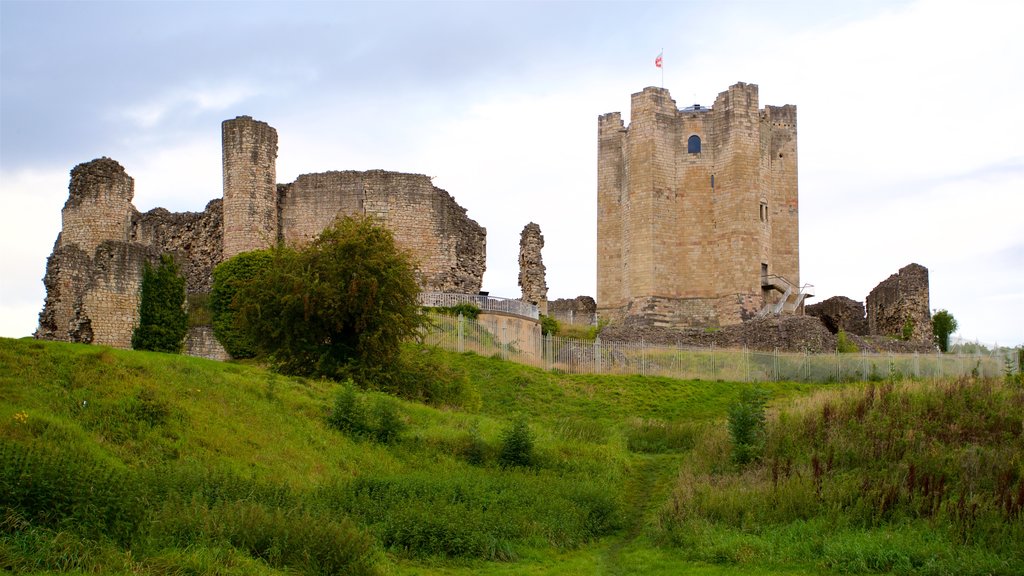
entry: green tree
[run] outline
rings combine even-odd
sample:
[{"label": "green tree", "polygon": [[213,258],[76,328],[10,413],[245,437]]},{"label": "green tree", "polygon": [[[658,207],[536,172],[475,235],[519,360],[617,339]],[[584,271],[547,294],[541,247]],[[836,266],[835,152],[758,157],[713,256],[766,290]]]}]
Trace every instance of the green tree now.
[{"label": "green tree", "polygon": [[728,427],[733,444],[733,461],[741,466],[758,459],[763,451],[766,420],[765,407],[769,396],[765,390],[754,388],[749,388],[741,391],[739,398],[728,407]]},{"label": "green tree", "polygon": [[132,333],[132,347],[137,350],[146,350],[175,353],[179,353],[188,328],[188,319],[184,308],[185,296],[185,279],[179,275],[178,267],[170,255],[164,254],[156,267],[146,262],[142,281],[139,314],[139,324]]},{"label": "green tree", "polygon": [[217,265],[213,271],[213,281],[208,303],[211,313],[213,330],[217,339],[233,358],[253,358],[257,353],[258,349],[255,341],[244,331],[240,329],[233,303],[235,295],[241,286],[268,268],[272,261],[272,253],[268,250],[258,250],[239,254]]},{"label": "green tree", "polygon": [[368,384],[392,370],[397,362],[402,341],[414,337],[425,323],[425,316],[419,304],[415,265],[407,253],[398,249],[391,233],[370,217],[344,217],[325,230],[307,247],[301,250],[280,246],[272,250],[269,266],[239,286],[233,301],[240,326],[263,354],[283,373],[340,379],[349,376]]},{"label": "green tree", "polygon": [[945,309],[941,309],[934,313],[932,317],[932,329],[935,342],[941,352],[946,353],[949,347],[949,337],[958,329],[958,324],[954,316]]}]

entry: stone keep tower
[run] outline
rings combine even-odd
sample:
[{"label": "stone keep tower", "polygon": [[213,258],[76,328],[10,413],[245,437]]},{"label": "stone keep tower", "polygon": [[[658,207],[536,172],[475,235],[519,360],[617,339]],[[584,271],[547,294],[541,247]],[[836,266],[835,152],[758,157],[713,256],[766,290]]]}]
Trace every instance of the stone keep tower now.
[{"label": "stone keep tower", "polygon": [[795,105],[759,107],[757,85],[738,83],[718,95],[712,107],[693,106],[678,110],[667,89],[651,87],[632,95],[630,125],[625,127],[619,112],[602,115],[598,121],[598,176],[597,305],[601,317],[672,327],[731,325],[754,317],[769,304],[774,312],[800,307],[799,278],[796,110]]},{"label": "stone keep tower", "polygon": [[276,172],[277,138],[276,130],[264,122],[254,120],[248,116],[240,116],[222,123],[223,174],[223,258],[227,259],[241,252],[269,247],[278,240],[278,222]]}]

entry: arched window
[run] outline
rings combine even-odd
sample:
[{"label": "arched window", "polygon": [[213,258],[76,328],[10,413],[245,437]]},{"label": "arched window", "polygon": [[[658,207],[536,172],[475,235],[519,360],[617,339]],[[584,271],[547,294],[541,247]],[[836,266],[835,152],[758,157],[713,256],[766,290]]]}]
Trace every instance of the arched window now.
[{"label": "arched window", "polygon": [[688,140],[688,153],[693,154],[699,154],[701,151],[701,138],[697,135],[691,135]]}]

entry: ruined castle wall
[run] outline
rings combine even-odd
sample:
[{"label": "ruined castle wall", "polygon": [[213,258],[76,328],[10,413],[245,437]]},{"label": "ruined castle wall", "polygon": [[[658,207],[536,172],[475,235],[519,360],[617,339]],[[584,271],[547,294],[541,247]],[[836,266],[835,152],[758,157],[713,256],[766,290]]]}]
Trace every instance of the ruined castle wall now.
[{"label": "ruined castle wall", "polygon": [[869,334],[898,337],[902,336],[904,326],[908,321],[914,326],[910,340],[925,343],[932,342],[931,320],[929,304],[929,288],[928,269],[918,264],[913,263],[901,268],[898,272],[876,286],[868,295],[866,303]]},{"label": "ruined castle wall", "polygon": [[545,274],[546,270],[543,262],[541,253],[544,245],[544,239],[539,226],[531,222],[525,226],[521,234],[519,260],[520,271],[519,278],[519,285],[522,290],[522,300],[537,305],[540,313],[548,315],[547,288]]},{"label": "ruined castle wall", "polygon": [[278,240],[278,218],[276,172],[277,143],[278,139],[276,130],[264,122],[254,120],[246,115],[222,122],[223,180],[223,257],[227,259],[239,253],[271,246]]},{"label": "ruined castle wall", "polygon": [[92,328],[80,314],[82,301],[86,287],[92,275],[92,257],[76,244],[64,245],[59,234],[52,253],[48,258],[44,282],[46,289],[46,298],[35,336],[43,339],[84,343],[92,343]]},{"label": "ruined castle wall", "polygon": [[222,201],[217,199],[209,202],[203,212],[172,213],[160,207],[143,214],[136,213],[132,219],[131,241],[165,252],[175,254],[185,280],[187,293],[207,293],[212,288],[212,269],[222,260],[223,240],[223,222]]},{"label": "ruined castle wall", "polygon": [[295,246],[305,245],[341,216],[364,214],[365,196],[362,172],[350,171],[331,171],[323,173],[301,175],[290,185],[281,200],[281,221],[282,237],[288,245]]},{"label": "ruined castle wall", "polygon": [[573,299],[558,299],[548,302],[548,315],[563,323],[589,325],[597,323],[597,305],[594,298],[587,296],[579,296]]},{"label": "ruined castle wall", "polygon": [[805,311],[807,315],[818,317],[831,333],[836,334],[840,331],[865,337],[869,332],[864,303],[841,296],[835,296],[818,303],[806,306]]},{"label": "ruined castle wall", "polygon": [[348,171],[303,175],[288,187],[281,201],[282,236],[287,243],[301,244],[309,241],[338,217],[355,214],[366,214],[376,218],[393,233],[398,245],[412,253],[420,266],[421,286],[426,290],[475,294],[479,292],[485,267],[485,230],[467,216],[465,210],[445,191],[435,187],[427,176],[375,170],[364,172]]},{"label": "ruined castle wall", "polygon": [[62,211],[62,231],[61,240],[64,245],[75,245],[91,256],[100,243],[108,240],[127,241],[130,231],[130,223],[134,209],[131,203],[134,192],[134,182],[119,163],[105,157],[78,165],[72,169],[69,187],[69,197]]},{"label": "ruined castle wall", "polygon": [[83,320],[89,322],[92,332],[92,343],[120,348],[131,348],[132,333],[138,324],[143,272],[146,262],[154,263],[159,257],[159,252],[138,244],[109,241],[98,246],[93,263],[91,278],[83,296],[80,313]]}]

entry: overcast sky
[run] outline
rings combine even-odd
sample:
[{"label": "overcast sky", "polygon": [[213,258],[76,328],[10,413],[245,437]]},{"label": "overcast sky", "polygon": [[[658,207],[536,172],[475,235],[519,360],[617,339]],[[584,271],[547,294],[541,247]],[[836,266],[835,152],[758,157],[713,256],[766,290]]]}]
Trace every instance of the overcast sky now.
[{"label": "overcast sky", "polygon": [[930,268],[932,309],[948,308],[960,322],[960,336],[992,344],[1024,344],[1024,32],[1024,3],[1015,1],[716,1],[660,3],[568,2],[365,3],[27,2],[0,0],[0,257],[0,335],[18,337],[34,332],[44,300],[45,262],[60,229],[71,167],[103,155],[118,160],[135,180],[135,205],[141,212],[160,206],[176,211],[198,211],[222,193],[220,121],[245,114],[273,125],[279,133],[278,182],[291,182],[302,173],[376,168],[432,175],[487,231],[488,262],[483,287],[496,296],[517,297],[519,232],[532,220],[542,227],[550,299],[595,294],[597,116],[619,110],[628,119],[630,94],[663,82],[653,59],[664,49],[664,83],[680,106],[712,103],[716,95],[738,81],[759,84],[761,104],[798,106],[801,280],[817,286],[815,301],[841,294],[861,301],[876,284],[912,261]]}]

